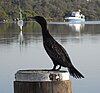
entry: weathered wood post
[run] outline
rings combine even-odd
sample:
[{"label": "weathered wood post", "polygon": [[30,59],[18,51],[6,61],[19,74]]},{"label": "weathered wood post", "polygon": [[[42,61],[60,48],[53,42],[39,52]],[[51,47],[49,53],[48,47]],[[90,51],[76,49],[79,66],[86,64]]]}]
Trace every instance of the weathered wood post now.
[{"label": "weathered wood post", "polygon": [[15,74],[14,89],[14,93],[72,93],[72,84],[70,80],[69,79],[69,73],[65,71],[55,71],[39,70],[20,70]]}]

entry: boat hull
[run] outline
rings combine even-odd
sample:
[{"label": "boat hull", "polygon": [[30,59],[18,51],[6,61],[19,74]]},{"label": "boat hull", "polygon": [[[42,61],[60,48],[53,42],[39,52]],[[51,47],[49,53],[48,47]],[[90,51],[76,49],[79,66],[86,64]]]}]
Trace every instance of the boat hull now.
[{"label": "boat hull", "polygon": [[70,17],[65,18],[66,21],[71,22],[81,22],[86,21],[84,20],[86,19],[82,18]]}]

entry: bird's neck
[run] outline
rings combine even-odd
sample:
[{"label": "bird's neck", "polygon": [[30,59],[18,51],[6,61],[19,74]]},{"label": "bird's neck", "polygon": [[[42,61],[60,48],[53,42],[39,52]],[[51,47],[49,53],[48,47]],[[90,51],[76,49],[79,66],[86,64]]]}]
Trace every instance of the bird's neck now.
[{"label": "bird's neck", "polygon": [[47,24],[43,25],[44,24],[41,25],[43,38],[44,41],[51,36],[50,35],[50,34],[47,28]]},{"label": "bird's neck", "polygon": [[42,31],[43,39],[49,38],[50,34],[47,28],[42,28]]}]

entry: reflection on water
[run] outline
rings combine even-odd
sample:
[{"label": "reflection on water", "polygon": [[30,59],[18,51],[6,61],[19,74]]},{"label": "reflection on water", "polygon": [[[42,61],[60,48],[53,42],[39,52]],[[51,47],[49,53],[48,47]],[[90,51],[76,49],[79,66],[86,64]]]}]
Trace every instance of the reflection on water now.
[{"label": "reflection on water", "polygon": [[18,37],[18,39],[21,45],[22,45],[24,40],[22,31],[20,31],[20,33]]},{"label": "reflection on water", "polygon": [[20,28],[20,33],[18,37],[19,41],[22,46],[23,43],[23,39],[24,41],[23,36],[22,30],[23,26],[23,20],[18,20],[18,22],[17,23]]},{"label": "reflection on water", "polygon": [[[23,28],[23,30],[21,32],[16,22],[12,24],[11,23],[8,23],[4,24],[0,24],[0,74],[1,72],[0,79],[0,93],[13,93],[13,87],[14,75],[18,69],[41,69],[45,68],[49,69],[52,68],[52,63],[48,56],[46,54],[43,47],[42,42],[42,35],[40,26],[35,23],[24,23]],[[97,93],[100,91],[99,87],[100,85],[99,81],[100,75],[99,76],[100,70],[100,66],[99,68],[100,62],[100,56],[99,58],[100,52],[99,53],[100,47],[100,25],[98,24],[81,24],[75,25],[65,24],[59,25],[61,24],[48,24],[49,31],[56,40],[63,45],[68,52],[71,58],[73,63],[82,73],[85,77],[85,79],[79,80],[73,79],[71,76],[71,79],[73,83],[73,93]]]},{"label": "reflection on water", "polygon": [[79,32],[84,28],[85,24],[69,24],[69,26],[73,29],[71,30]]},{"label": "reflection on water", "polygon": [[[25,23],[23,29],[23,31],[21,32],[18,26],[16,25],[18,24],[12,24],[8,23],[10,24],[6,23],[8,24],[0,24],[0,28],[3,28],[1,29],[0,30],[0,43],[7,44],[13,43],[14,42],[18,42],[19,38],[20,39],[23,41],[23,36],[25,40],[24,41],[26,42],[23,42],[29,44],[27,43],[31,42],[37,42],[42,40],[41,31],[41,30],[40,26],[35,23],[36,24],[32,23]],[[80,40],[80,36],[87,35],[92,35],[94,36],[99,34],[100,32],[100,28],[99,24],[95,25],[91,24],[90,25],[86,24],[71,24],[65,25],[67,24],[63,25],[55,25],[49,24],[48,27],[51,34],[63,43],[64,42],[65,42],[70,39],[70,40],[74,40],[72,42],[76,41],[77,43],[78,38],[77,38],[78,36]],[[82,40],[82,37],[81,38]]]}]

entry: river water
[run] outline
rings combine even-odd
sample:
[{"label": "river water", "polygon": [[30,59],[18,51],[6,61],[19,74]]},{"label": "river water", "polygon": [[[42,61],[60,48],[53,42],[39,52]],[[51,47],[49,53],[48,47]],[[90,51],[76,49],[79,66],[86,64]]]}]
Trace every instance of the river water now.
[{"label": "river water", "polygon": [[[13,82],[15,79],[15,73],[19,70],[24,69],[51,69],[53,66],[53,64],[51,60],[46,53],[43,47],[42,42],[42,37],[41,30],[40,26],[37,23],[31,22],[27,23],[24,23],[23,30],[22,34],[17,24],[15,23],[0,23],[0,93],[14,93],[13,88]],[[49,31],[54,38],[65,48],[69,55],[74,65],[85,77],[86,78],[82,79],[79,80],[72,77],[69,78],[72,80],[72,89],[73,93],[99,93],[100,91],[100,44],[100,26],[99,22],[96,22],[94,25],[94,22],[88,22],[88,24],[66,24],[54,23],[50,22],[52,23],[48,23],[48,27]],[[67,70],[66,68],[62,68],[62,69]]]}]

